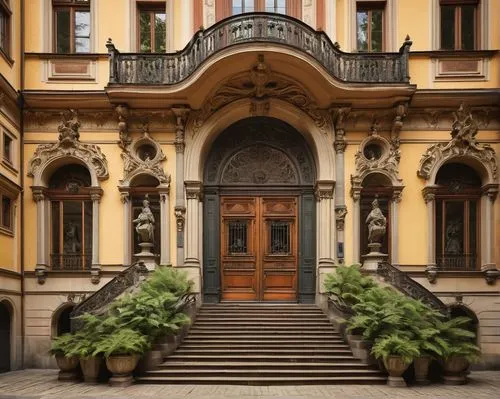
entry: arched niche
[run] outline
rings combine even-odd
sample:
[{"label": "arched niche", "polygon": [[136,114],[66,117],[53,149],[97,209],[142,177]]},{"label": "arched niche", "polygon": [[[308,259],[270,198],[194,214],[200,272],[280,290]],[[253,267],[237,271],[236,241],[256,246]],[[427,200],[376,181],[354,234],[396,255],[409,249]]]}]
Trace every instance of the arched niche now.
[{"label": "arched niche", "polygon": [[76,305],[72,302],[68,302],[59,306],[54,312],[52,316],[51,325],[51,332],[52,338],[71,332],[71,313]]},{"label": "arched niche", "polygon": [[[317,204],[314,191],[317,181],[316,168],[313,155],[305,138],[290,125],[275,118],[265,117],[254,117],[240,120],[227,128],[214,140],[205,159],[203,186],[203,290],[204,300],[208,302],[219,302],[221,293],[221,198],[233,198],[250,197],[255,198],[287,196],[297,198],[299,204],[298,219],[298,254],[298,283],[296,300],[300,302],[314,302],[316,291],[316,242],[314,238],[316,233],[316,210]],[[334,188],[330,185],[330,189],[321,194],[331,200]],[[318,201],[326,202],[318,193]]]},{"label": "arched niche", "polygon": [[7,372],[11,370],[13,343],[13,308],[11,304],[6,300],[0,300],[0,373]]}]

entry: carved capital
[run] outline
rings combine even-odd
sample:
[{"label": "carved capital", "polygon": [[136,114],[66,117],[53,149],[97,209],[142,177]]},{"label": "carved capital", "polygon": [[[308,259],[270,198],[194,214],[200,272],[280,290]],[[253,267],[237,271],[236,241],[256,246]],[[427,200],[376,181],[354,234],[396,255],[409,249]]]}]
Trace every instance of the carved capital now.
[{"label": "carved capital", "polygon": [[185,143],[182,141],[177,142],[177,141],[173,144],[175,145],[175,149],[176,153],[184,153],[185,149]]},{"label": "carved capital", "polygon": [[346,141],[342,139],[343,140],[338,140],[336,139],[334,143],[334,146],[336,153],[342,153],[344,152],[347,145]]},{"label": "carved capital", "polygon": [[[179,143],[184,143],[185,133],[185,128],[188,117],[191,110],[188,106],[180,105],[171,107],[176,119],[176,136],[175,140],[176,144]],[[177,152],[177,146],[176,150]]]},{"label": "carved capital", "polygon": [[130,198],[130,196],[129,192],[120,192],[120,198],[122,203],[125,204],[129,202]]},{"label": "carved capital", "polygon": [[498,195],[499,188],[498,184],[489,184],[485,186],[484,186],[482,190],[482,194],[488,198],[492,203],[494,203]]},{"label": "carved capital", "polygon": [[45,195],[44,188],[42,187],[32,187],[32,192],[33,200],[36,202],[42,201],[45,199]]},{"label": "carved capital", "polygon": [[183,206],[177,206],[175,207],[176,227],[178,232],[180,232],[184,231],[185,222],[185,218],[186,208]]},{"label": "carved capital", "polygon": [[317,181],[315,189],[315,196],[317,201],[320,201],[326,199],[333,199],[334,190],[335,182],[333,181]]},{"label": "carved capital", "polygon": [[194,199],[201,200],[202,198],[202,183],[198,181],[185,181],[186,198],[189,200],[190,199]]},{"label": "carved capital", "polygon": [[432,191],[425,189],[422,191],[423,197],[424,199],[426,204],[432,201],[435,201],[435,193]]},{"label": "carved capital", "polygon": [[392,201],[396,203],[400,203],[402,199],[402,191],[400,190],[394,190],[393,194],[392,195]]},{"label": "carved capital", "polygon": [[101,189],[92,189],[90,194],[92,202],[93,201],[101,202],[100,201],[101,199],[103,194],[103,190]]},{"label": "carved capital", "polygon": [[339,206],[335,208],[336,227],[338,231],[343,231],[345,226],[345,218],[348,212],[346,206]]},{"label": "carved capital", "polygon": [[160,195],[160,201],[164,203],[166,202],[169,196],[169,192],[168,188],[167,190],[164,189],[163,191],[159,193]]}]

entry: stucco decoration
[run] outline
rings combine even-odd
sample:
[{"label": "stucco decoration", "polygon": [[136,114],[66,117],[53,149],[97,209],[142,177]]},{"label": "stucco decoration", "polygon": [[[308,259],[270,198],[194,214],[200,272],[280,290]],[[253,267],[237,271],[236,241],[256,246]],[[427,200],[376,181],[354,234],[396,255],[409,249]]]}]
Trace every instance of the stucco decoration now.
[{"label": "stucco decoration", "polygon": [[343,206],[339,206],[335,208],[336,227],[338,231],[343,231],[345,227],[345,218],[348,212],[347,207]]},{"label": "stucco decoration", "polygon": [[417,175],[427,180],[433,180],[438,169],[445,163],[455,158],[462,159],[468,158],[480,162],[487,170],[489,183],[494,183],[498,176],[498,168],[496,155],[494,149],[488,144],[478,144],[476,137],[478,130],[478,123],[473,116],[468,106],[462,103],[458,109],[454,114],[454,121],[452,125],[451,140],[447,143],[438,143],[429,147],[421,159]]},{"label": "stucco decoration", "polygon": [[161,163],[167,159],[158,143],[150,137],[147,122],[143,122],[142,136],[138,139],[131,141],[129,145],[124,146],[121,156],[124,163],[124,177],[120,182],[120,186],[129,186],[133,179],[140,175],[149,175],[154,177],[159,181],[161,185],[169,185],[171,180],[170,176],[165,173]]},{"label": "stucco decoration", "polygon": [[270,68],[264,61],[264,55],[259,55],[257,64],[249,71],[237,75],[230,79],[213,93],[198,111],[193,112],[192,121],[192,131],[194,137],[208,117],[228,104],[240,99],[249,98],[253,100],[250,111],[251,115],[266,115],[269,110],[269,98],[275,98],[288,102],[299,108],[310,116],[318,128],[326,135],[330,130],[330,122],[328,111],[321,109],[303,87],[284,75],[272,72]]},{"label": "stucco decoration", "polygon": [[106,158],[98,146],[91,144],[84,144],[79,141],[79,132],[80,124],[77,111],[72,109],[61,113],[61,121],[58,129],[59,133],[58,142],[50,144],[42,144],[38,146],[28,166],[28,176],[35,178],[35,185],[41,185],[42,175],[46,167],[56,160],[66,158],[74,158],[86,165],[91,173],[93,186],[99,185],[96,180],[104,180],[109,177],[108,166]]}]

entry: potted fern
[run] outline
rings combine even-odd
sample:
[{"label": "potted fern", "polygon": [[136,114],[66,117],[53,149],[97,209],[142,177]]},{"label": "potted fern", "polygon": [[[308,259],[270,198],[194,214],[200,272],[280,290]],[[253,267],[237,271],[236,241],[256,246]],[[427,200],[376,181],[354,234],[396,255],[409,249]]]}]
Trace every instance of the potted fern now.
[{"label": "potted fern", "polygon": [[394,387],[406,386],[406,384],[402,377],[402,375],[417,356],[421,355],[416,342],[400,336],[396,334],[392,334],[378,339],[373,346],[372,353],[377,359],[382,359],[387,371],[389,375],[388,380],[388,385]]},{"label": "potted fern", "polygon": [[64,334],[53,339],[51,343],[51,348],[48,352],[52,355],[54,355],[58,366],[60,370],[58,375],[58,379],[68,381],[77,379],[78,376],[77,369],[79,362],[78,357],[70,354],[71,350],[75,344],[75,336],[71,334]]},{"label": "potted fern", "polygon": [[110,386],[119,386],[123,387],[131,385],[133,381],[132,373],[136,366],[140,357],[150,348],[150,344],[147,338],[139,332],[129,328],[124,328],[115,331],[110,334],[103,336],[96,344],[94,355],[103,354],[105,358],[107,369],[114,374],[109,381]]}]

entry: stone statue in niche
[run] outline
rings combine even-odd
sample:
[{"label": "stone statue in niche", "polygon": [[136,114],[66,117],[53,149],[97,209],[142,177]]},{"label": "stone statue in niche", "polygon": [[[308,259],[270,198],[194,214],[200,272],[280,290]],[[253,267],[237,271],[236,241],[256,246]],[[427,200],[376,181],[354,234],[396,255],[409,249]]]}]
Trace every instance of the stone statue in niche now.
[{"label": "stone statue in niche", "polygon": [[155,219],[149,205],[149,199],[147,194],[143,202],[143,207],[141,212],[136,219],[133,220],[133,223],[136,224],[136,231],[140,238],[141,242],[146,243],[152,243],[154,240],[154,227]]},{"label": "stone statue in niche", "polygon": [[64,243],[63,248],[64,254],[73,254],[81,252],[81,244],[78,235],[78,229],[75,223],[71,219],[67,224],[64,229]]},{"label": "stone statue in niche", "polygon": [[450,220],[446,228],[446,243],[445,250],[446,254],[459,255],[462,253],[461,247],[461,243],[460,239],[462,235],[461,222],[458,220]]},{"label": "stone statue in niche", "polygon": [[368,237],[369,243],[381,243],[382,239],[386,232],[386,227],[387,221],[381,210],[377,198],[372,203],[372,210],[367,217],[366,222],[368,225],[368,230],[369,232]]}]

